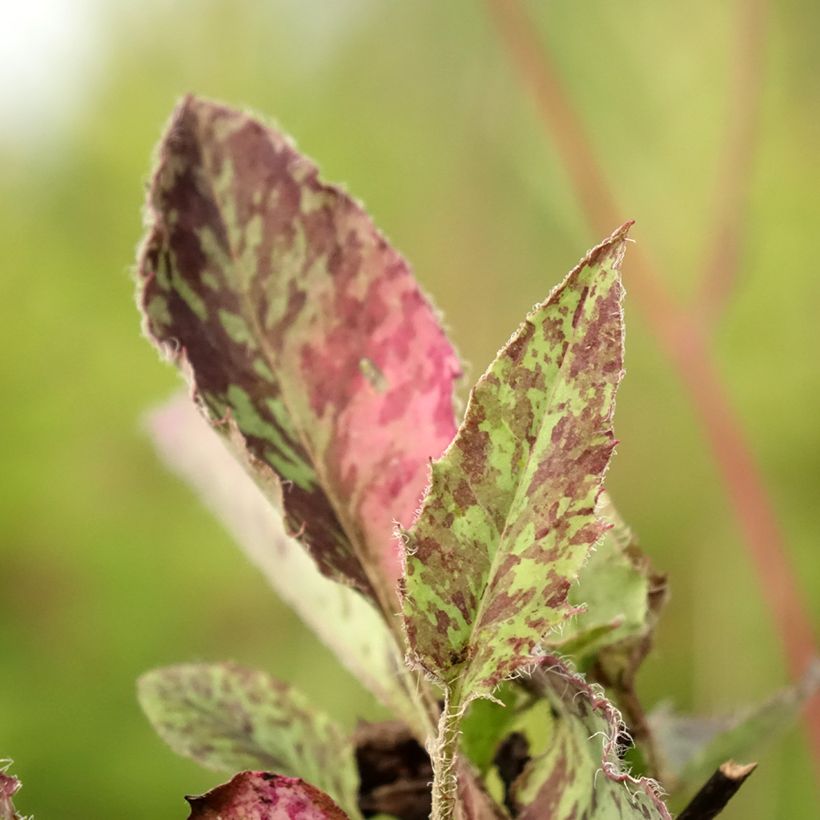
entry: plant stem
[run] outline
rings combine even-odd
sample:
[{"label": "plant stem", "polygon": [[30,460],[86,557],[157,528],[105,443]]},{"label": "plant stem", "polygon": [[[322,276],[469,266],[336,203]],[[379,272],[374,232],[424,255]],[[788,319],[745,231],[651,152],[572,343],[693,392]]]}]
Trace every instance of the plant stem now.
[{"label": "plant stem", "polygon": [[457,799],[458,785],[458,777],[456,769],[456,757],[458,748],[459,728],[463,712],[460,692],[457,688],[446,692],[444,707],[440,717],[434,748],[430,751],[434,776],[432,791],[432,807],[431,820],[449,820],[453,818]]}]

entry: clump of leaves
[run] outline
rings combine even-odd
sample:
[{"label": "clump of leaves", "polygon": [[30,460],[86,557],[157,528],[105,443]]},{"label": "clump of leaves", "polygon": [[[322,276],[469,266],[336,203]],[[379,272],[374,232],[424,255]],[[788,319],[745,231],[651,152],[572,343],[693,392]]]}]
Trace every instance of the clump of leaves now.
[{"label": "clump of leaves", "polygon": [[683,765],[664,757],[680,722],[647,719],[634,690],[635,672],[647,653],[666,589],[601,489],[615,443],[612,426],[615,397],[623,372],[622,265],[630,222],[592,249],[520,326],[476,383],[459,426],[453,393],[462,368],[434,310],[407,265],[348,194],[319,180],[316,168],[279,132],[249,115],[190,96],[177,107],[160,147],[148,205],[148,231],[138,259],[139,300],[148,337],[185,373],[191,392],[153,415],[154,436],[167,461],[201,492],[282,597],[395,716],[395,722],[361,728],[351,737],[296,690],[262,674],[227,663],[182,665],[150,672],[139,681],[139,700],[155,728],[174,750],[218,771],[240,772],[230,782],[192,801],[192,818],[448,818],[669,818],[658,776],[672,789],[690,789],[685,772],[707,773],[725,759],[709,759],[709,749],[745,753],[745,744],[720,746],[712,732]]}]

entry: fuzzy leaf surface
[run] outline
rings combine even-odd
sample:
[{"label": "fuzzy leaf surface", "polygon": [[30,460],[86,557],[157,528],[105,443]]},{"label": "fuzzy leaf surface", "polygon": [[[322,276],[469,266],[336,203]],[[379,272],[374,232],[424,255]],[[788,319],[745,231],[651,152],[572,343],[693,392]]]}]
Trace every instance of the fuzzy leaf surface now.
[{"label": "fuzzy leaf surface", "polygon": [[670,820],[670,815],[653,780],[632,777],[624,769],[618,754],[618,739],[623,727],[619,714],[598,688],[589,685],[554,657],[535,676],[548,703],[540,702],[534,709],[549,711],[550,729],[542,747],[531,749],[532,757],[512,784],[509,799],[515,809],[518,820],[562,820],[569,817],[582,817],[586,820]]},{"label": "fuzzy leaf surface", "polygon": [[137,686],[140,704],[157,732],[174,751],[214,770],[235,771],[250,768],[274,769],[288,775],[302,775],[330,794],[350,811],[355,811],[358,778],[350,742],[330,719],[315,710],[301,693],[261,672],[249,670],[234,664],[186,664],[154,670],[141,677]]},{"label": "fuzzy leaf surface", "polygon": [[289,529],[301,539],[325,574],[352,585],[379,602],[383,611],[394,611],[394,585],[400,573],[400,552],[393,536],[394,520],[409,525],[427,481],[428,460],[439,455],[455,433],[452,389],[460,366],[433,310],[416,283],[406,262],[391,248],[359,205],[341,190],[319,181],[316,168],[280,133],[246,114],[189,96],[177,107],[161,145],[148,203],[149,232],[139,255],[140,300],[149,337],[190,376],[196,394],[214,424],[232,418],[244,438],[248,459],[269,465],[283,482],[283,503]]},{"label": "fuzzy leaf surface", "polygon": [[615,394],[624,367],[620,269],[629,223],[591,251],[543,303],[530,314],[473,389],[464,420],[453,443],[433,466],[431,482],[417,521],[407,534],[403,603],[405,623],[413,660],[451,689],[457,685],[465,699],[490,694],[498,684],[532,661],[546,633],[571,614],[566,593],[604,527],[595,514],[595,502],[615,443],[612,427]]},{"label": "fuzzy leaf surface", "polygon": [[230,451],[232,437],[218,434],[204,419],[187,396],[178,396],[151,413],[148,423],[154,443],[166,464],[197,492],[236,540],[252,563],[258,567],[278,594],[335,654],[339,661],[397,717],[424,738],[424,728],[419,726],[419,708],[412,699],[413,685],[405,686],[408,673],[396,643],[378,612],[357,592],[324,576],[298,542],[286,534],[281,513],[276,507],[276,492],[265,494],[262,487],[267,486],[276,491],[278,483],[270,468],[260,464],[255,467],[255,482]]},{"label": "fuzzy leaf surface", "polygon": [[328,795],[303,780],[264,772],[246,771],[238,774],[230,781],[200,796],[187,798],[192,810],[187,820],[344,820],[348,817]]}]

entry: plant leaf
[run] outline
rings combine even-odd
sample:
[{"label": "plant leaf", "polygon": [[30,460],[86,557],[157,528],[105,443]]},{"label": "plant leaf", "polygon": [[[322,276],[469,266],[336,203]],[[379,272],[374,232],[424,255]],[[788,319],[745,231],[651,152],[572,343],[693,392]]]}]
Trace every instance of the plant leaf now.
[{"label": "plant leaf", "polygon": [[192,808],[188,820],[344,820],[348,817],[333,801],[329,796],[303,780],[262,772],[246,771],[238,774],[227,783],[217,787],[201,796],[186,798]]},{"label": "plant leaf", "polygon": [[285,532],[282,517],[261,487],[278,483],[271,470],[264,465],[256,465],[256,484],[229,450],[230,438],[218,435],[201,416],[189,398],[178,396],[150,414],[149,425],[154,442],[165,463],[199,493],[205,503],[225,525],[251,561],[259,568],[279,595],[336,655],[340,662],[387,707],[423,739],[426,734],[419,707],[414,700],[415,685],[407,680],[408,673],[394,639],[378,612],[358,593],[325,577],[298,543]]},{"label": "plant leaf", "polygon": [[541,748],[532,748],[532,757],[511,785],[509,797],[516,810],[516,820],[561,820],[568,817],[598,818],[602,820],[616,820],[622,818],[669,819],[670,815],[660,795],[657,784],[649,779],[632,777],[623,767],[618,754],[623,725],[618,712],[599,689],[586,683],[583,677],[570,671],[557,657],[547,658],[532,679],[549,702],[549,716],[543,702],[534,707],[547,716],[551,723],[548,738]]},{"label": "plant leaf", "polygon": [[300,538],[325,574],[352,585],[378,602],[384,614],[395,612],[394,585],[400,571],[399,548],[393,537],[394,520],[409,524],[427,480],[427,460],[440,454],[454,433],[452,389],[460,367],[435,313],[419,289],[406,263],[388,244],[359,205],[339,189],[319,182],[316,168],[278,132],[240,112],[189,95],[178,105],[159,150],[159,159],[148,201],[149,233],[139,255],[140,300],[147,333],[161,349],[187,372],[214,425],[231,417],[244,437],[249,460],[267,463],[284,483],[283,503],[289,529]]},{"label": "plant leaf", "polygon": [[597,505],[597,513],[611,525],[581,571],[578,584],[569,591],[568,600],[581,608],[576,616],[563,625],[560,635],[549,641],[551,647],[571,659],[578,669],[584,671],[599,657],[616,679],[627,671],[633,676],[649,647],[648,639],[653,632],[667,593],[665,576],[654,571],[648,559],[640,550],[632,532],[621,518],[606,492],[602,492]]},{"label": "plant leaf", "polygon": [[721,764],[730,759],[746,760],[793,725],[803,704],[820,689],[820,661],[815,661],[799,684],[784,688],[762,703],[740,715],[711,718],[682,716],[665,707],[657,708],[648,718],[662,762],[663,782],[676,804],[683,806]]},{"label": "plant leaf", "polygon": [[660,764],[647,718],[636,691],[636,673],[651,648],[656,625],[667,596],[666,576],[654,571],[648,558],[639,548],[633,534],[618,514],[607,493],[602,492],[598,504],[598,513],[612,525],[582,570],[578,584],[570,591],[569,602],[584,605],[579,614],[565,625],[560,641],[550,640],[551,648],[572,659],[574,666],[605,687],[608,697],[613,698],[625,714],[630,732],[650,774],[658,777]]},{"label": "plant leaf", "polygon": [[407,533],[403,607],[412,660],[452,689],[456,684],[465,699],[490,694],[498,684],[532,661],[546,633],[573,612],[567,603],[568,588],[604,529],[593,508],[615,442],[611,427],[615,393],[622,374],[623,355],[620,268],[629,222],[588,253],[546,301],[532,311],[472,391],[465,418],[453,443],[433,466],[431,482],[417,521]]},{"label": "plant leaf", "polygon": [[6,773],[6,768],[10,765],[12,761],[0,760],[0,820],[20,820],[20,816],[16,811],[12,799],[13,797],[21,787],[20,779]]},{"label": "plant leaf", "polygon": [[137,686],[140,704],[157,732],[174,751],[214,770],[233,771],[249,768],[275,769],[291,776],[298,773],[328,792],[351,813],[356,812],[358,777],[350,741],[330,719],[315,710],[301,693],[261,672],[249,670],[230,663],[215,664],[186,664],[154,670],[141,677]]}]

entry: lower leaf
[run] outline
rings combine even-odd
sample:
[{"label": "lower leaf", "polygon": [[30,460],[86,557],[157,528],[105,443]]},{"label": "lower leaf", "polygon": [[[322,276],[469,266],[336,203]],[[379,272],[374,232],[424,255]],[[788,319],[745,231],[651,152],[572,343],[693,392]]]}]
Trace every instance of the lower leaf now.
[{"label": "lower leaf", "polygon": [[[619,713],[598,688],[589,684],[579,675],[569,670],[558,658],[548,657],[534,675],[531,683],[548,701],[552,718],[542,748],[531,748],[529,758],[508,788],[508,806],[519,820],[561,820],[568,817],[598,818],[602,820],[623,820],[637,818],[648,820],[669,820],[670,814],[661,797],[658,785],[650,779],[634,777],[625,769],[619,756],[624,729]],[[543,703],[533,708],[543,709]]]},{"label": "lower leaf", "polygon": [[354,817],[358,816],[357,800],[358,776],[350,741],[333,721],[313,707],[301,693],[261,672],[249,670],[230,663],[215,664],[185,664],[151,671],[140,678],[138,688],[140,703],[156,731],[174,751],[212,769],[223,771],[235,771],[251,767],[273,769],[288,775],[303,776],[330,794]]}]

